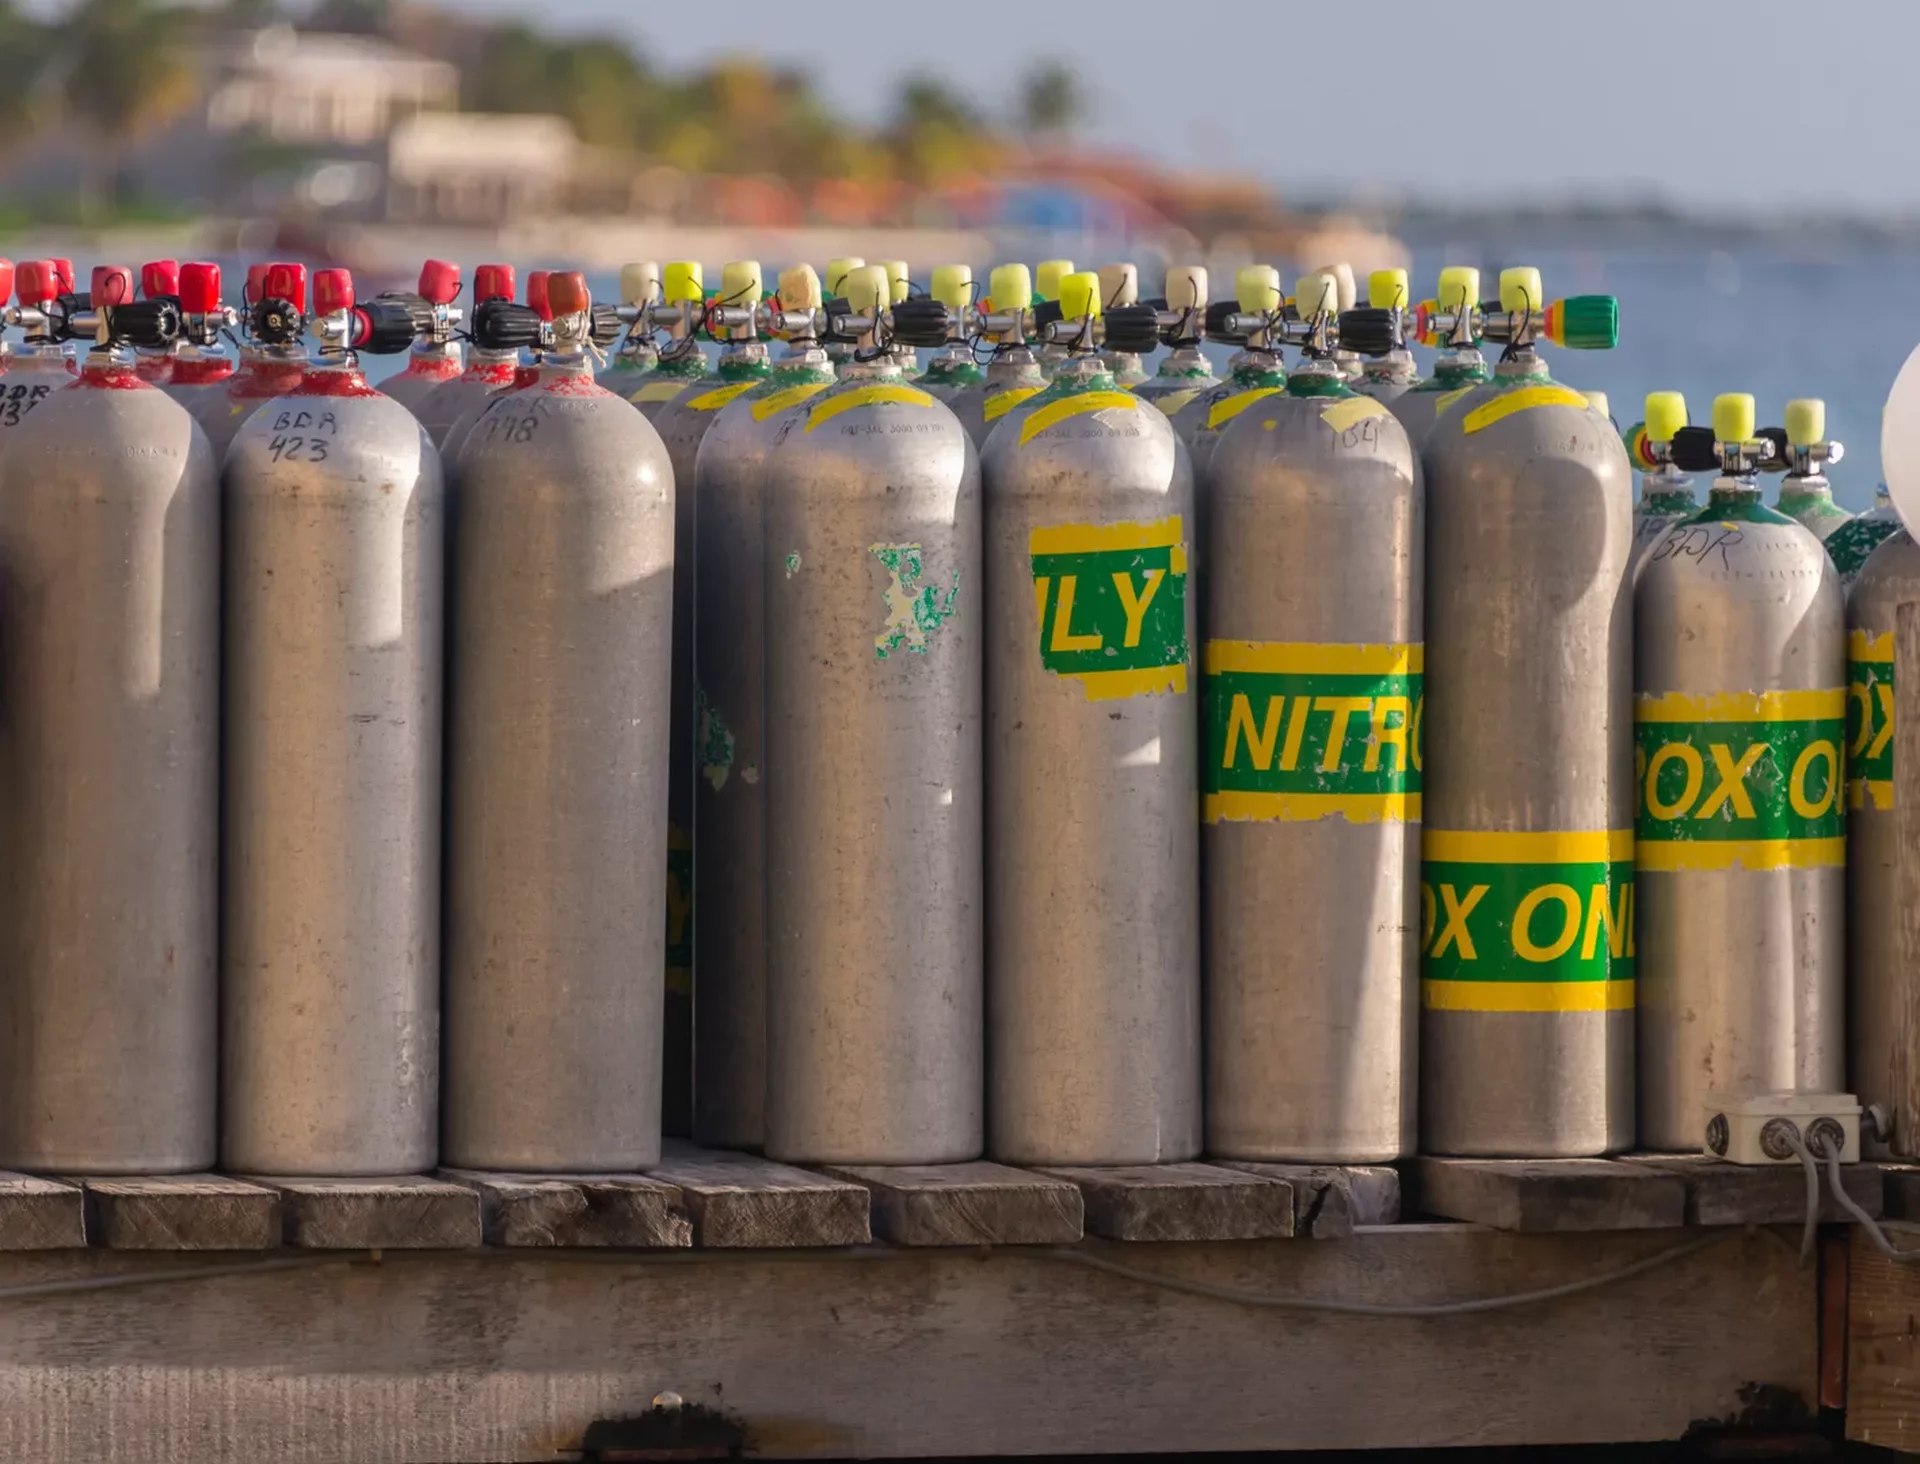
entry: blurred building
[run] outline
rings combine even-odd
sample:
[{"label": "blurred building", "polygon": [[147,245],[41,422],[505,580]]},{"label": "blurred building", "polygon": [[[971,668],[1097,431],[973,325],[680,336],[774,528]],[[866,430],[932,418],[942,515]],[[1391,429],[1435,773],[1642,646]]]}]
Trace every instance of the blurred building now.
[{"label": "blurred building", "polygon": [[424,112],[454,108],[458,103],[459,77],[455,67],[368,36],[300,31],[277,27],[245,34],[218,57],[207,84],[205,115],[208,129],[217,134],[253,132],[283,143],[321,147],[365,147]]},{"label": "blurred building", "polygon": [[481,224],[559,210],[567,203],[582,151],[571,123],[553,115],[421,112],[396,122],[386,139],[386,215],[398,222],[449,222]]}]

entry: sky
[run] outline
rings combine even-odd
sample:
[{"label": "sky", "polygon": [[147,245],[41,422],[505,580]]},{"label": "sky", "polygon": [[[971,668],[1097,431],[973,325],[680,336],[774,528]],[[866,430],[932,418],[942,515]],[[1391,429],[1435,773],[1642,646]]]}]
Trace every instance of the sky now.
[{"label": "sky", "polygon": [[1304,197],[1347,192],[1507,201],[1531,194],[1559,203],[1592,193],[1610,203],[1653,196],[1693,212],[1772,216],[1785,209],[1833,209],[1856,215],[1920,214],[1920,0],[1319,0],[1182,0],[1178,5],[1119,0],[1083,7],[1015,0],[834,6],[777,0],[728,0],[721,12],[635,0],[445,0],[469,13],[533,16],[549,27],[627,34],[658,64],[692,63],[742,51],[806,67],[848,114],[881,121],[899,74],[929,70],[987,102],[1010,96],[1024,56],[1058,58],[1079,70],[1092,101],[1086,135],[1181,166],[1250,171]]}]

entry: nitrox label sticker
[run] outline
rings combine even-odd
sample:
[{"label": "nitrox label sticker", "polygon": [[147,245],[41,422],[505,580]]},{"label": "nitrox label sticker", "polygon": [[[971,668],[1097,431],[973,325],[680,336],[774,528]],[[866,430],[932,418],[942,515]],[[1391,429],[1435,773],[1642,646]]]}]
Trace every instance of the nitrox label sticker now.
[{"label": "nitrox label sticker", "polygon": [[690,842],[683,830],[670,822],[668,829],[665,984],[668,992],[690,993],[693,958],[692,938],[693,854]]},{"label": "nitrox label sticker", "polygon": [[1892,631],[1878,634],[1859,629],[1850,632],[1846,724],[1849,806],[1857,811],[1869,804],[1878,811],[1893,808],[1893,752],[1895,673]]},{"label": "nitrox label sticker", "polygon": [[1040,661],[1049,672],[1081,681],[1088,700],[1107,700],[1160,692],[1187,692],[1186,598],[1188,563],[1181,516],[1156,521],[1099,525],[1071,524],[1034,528],[1029,543],[1038,624]]},{"label": "nitrox label sticker", "polygon": [[1424,1005],[1430,1009],[1490,1012],[1554,1012],[1630,1010],[1634,1003],[1634,838],[1631,830],[1527,833],[1428,830],[1424,831],[1421,900]]},{"label": "nitrox label sticker", "polygon": [[1416,644],[1334,644],[1208,641],[1203,650],[1203,819],[1209,823],[1238,820],[1308,821],[1339,815],[1356,822],[1420,819],[1423,647]]},{"label": "nitrox label sticker", "polygon": [[1846,692],[1837,687],[1830,690],[1642,695],[1636,700],[1637,862],[1641,870],[1656,871],[1838,867],[1844,863],[1843,757]]}]

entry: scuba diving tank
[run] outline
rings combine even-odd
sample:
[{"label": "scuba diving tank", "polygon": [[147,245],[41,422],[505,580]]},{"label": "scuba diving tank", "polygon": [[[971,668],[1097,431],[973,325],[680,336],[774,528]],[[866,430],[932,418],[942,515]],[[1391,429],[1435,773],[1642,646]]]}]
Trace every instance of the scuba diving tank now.
[{"label": "scuba diving tank", "polygon": [[1252,264],[1237,271],[1235,302],[1224,302],[1226,309],[1208,309],[1207,334],[1240,337],[1244,343],[1227,376],[1172,409],[1169,419],[1192,453],[1197,504],[1204,518],[1206,464],[1220,432],[1234,417],[1265,395],[1284,390],[1285,373],[1280,351],[1285,336],[1285,302],[1276,268]]},{"label": "scuba diving tank", "polygon": [[[870,266],[850,273],[835,329],[858,337],[842,376],[793,415],[767,459],[764,557],[767,894],[767,1154],[789,1161],[914,1164],[971,1160],[982,1149],[982,612],[979,473],[975,451],[951,411],[905,379],[885,348],[902,323],[889,319],[885,273]],[[945,340],[944,310],[940,317],[922,343]]]},{"label": "scuba diving tank", "polygon": [[1850,519],[1832,532],[1825,541],[1827,552],[1839,571],[1843,588],[1851,586],[1858,578],[1867,559],[1878,546],[1901,528],[1901,521],[1892,504],[1887,486],[1884,482],[1877,485],[1873,508]]},{"label": "scuba diving tank", "polygon": [[1208,1153],[1238,1159],[1355,1163],[1392,1161],[1415,1150],[1420,906],[1423,522],[1419,474],[1404,432],[1383,403],[1349,389],[1332,353],[1336,279],[1324,273],[1300,280],[1294,298],[1306,339],[1284,392],[1260,397],[1222,433],[1211,462],[1202,669]]},{"label": "scuba diving tank", "polygon": [[[699,334],[704,327],[707,306],[702,266],[695,260],[668,263],[663,273],[661,301],[643,310],[630,331],[640,328],[641,320],[664,338],[657,344],[658,362],[626,397],[646,416],[653,419],[666,404],[709,375],[707,361],[700,347]],[[675,510],[691,512],[691,504],[679,504]]]},{"label": "scuba diving tank", "polygon": [[1036,312],[1035,323],[1040,328],[1043,344],[1040,359],[1043,373],[1050,375],[1054,367],[1067,357],[1070,348],[1063,342],[1055,342],[1046,331],[1047,326],[1061,318],[1060,299],[1061,282],[1076,270],[1072,260],[1055,259],[1042,261],[1035,266],[1032,277],[1032,302]]},{"label": "scuba diving tank", "polygon": [[1019,402],[995,425],[982,454],[987,546],[987,856],[989,1153],[1013,1163],[1144,1164],[1192,1159],[1201,1147],[1199,866],[1196,822],[1198,722],[1190,678],[1196,607],[1188,591],[1192,478],[1178,440],[1157,408],[1116,387],[1089,329],[1101,308],[1099,277],[1087,271],[1060,281],[1058,339],[1068,352],[1045,391]]},{"label": "scuba diving tank", "polygon": [[[91,308],[64,312],[54,332],[92,342],[76,379],[65,375],[26,413],[0,412],[0,698],[7,714],[0,738],[0,837],[6,841],[7,878],[0,896],[0,1019],[9,1057],[0,1067],[0,1162],[13,1169],[90,1174],[187,1172],[209,1168],[215,1158],[219,760],[219,478],[204,437],[180,406],[137,377],[134,351],[164,352],[180,327],[177,307],[167,298],[134,302],[124,271],[96,271]],[[23,294],[38,300],[54,287],[51,268],[35,261]]]},{"label": "scuba diving tank", "polygon": [[[830,314],[845,313],[845,288],[852,271],[866,266],[866,261],[859,257],[835,257],[828,261],[823,282],[823,308]],[[836,370],[850,358],[854,349],[853,341],[835,338],[830,332],[823,337],[823,348]]]},{"label": "scuba diving tank", "polygon": [[541,366],[532,385],[494,397],[463,445],[454,473],[449,544],[445,1159],[455,1165],[494,1170],[628,1172],[659,1162],[661,1125],[662,986],[659,959],[666,919],[669,622],[673,614],[675,476],[656,427],[593,381],[591,298],[579,273],[549,275],[550,323],[529,309],[496,302],[476,312],[475,341],[491,350],[509,347],[528,329],[545,331]]},{"label": "scuba diving tank", "polygon": [[5,357],[5,374],[0,380],[0,429],[16,426],[54,391],[74,379],[73,363],[53,329],[59,289],[52,260],[22,261],[11,273],[15,304],[4,312],[4,324],[22,330],[23,340],[10,346]]},{"label": "scuba diving tank", "polygon": [[646,261],[623,264],[619,276],[620,301],[616,309],[627,327],[617,352],[596,377],[596,383],[625,397],[638,387],[641,378],[658,366],[659,354],[647,312],[661,297],[661,272],[658,263]]},{"label": "scuba diving tank", "polygon": [[1784,430],[1770,433],[1780,450],[1775,464],[1786,469],[1774,507],[1825,541],[1854,516],[1834,502],[1825,467],[1843,461],[1843,443],[1825,439],[1825,401],[1818,399],[1796,399],[1786,404]]},{"label": "scuba diving tank", "polygon": [[1631,466],[1641,471],[1640,495],[1633,514],[1633,563],[1638,566],[1650,548],[1664,538],[1668,529],[1699,511],[1691,472],[1717,468],[1719,456],[1713,452],[1711,429],[1689,432],[1687,406],[1683,394],[1671,391],[1648,392],[1644,404],[1644,420],[1629,431],[1624,440]]},{"label": "scuba diving tank", "polygon": [[1415,310],[1415,340],[1439,350],[1431,376],[1417,380],[1408,391],[1390,400],[1391,409],[1404,428],[1417,457],[1435,423],[1476,386],[1489,381],[1492,374],[1480,350],[1479,271],[1471,267],[1447,266],[1441,270],[1436,300],[1424,302]]},{"label": "scuba diving tank", "polygon": [[[694,473],[699,444],[721,409],[767,378],[769,368],[767,347],[760,337],[762,275],[758,261],[726,262],[718,294],[703,306],[701,329],[723,343],[712,371],[669,399],[638,403],[664,442],[675,487],[671,643],[671,711],[668,736],[667,873],[669,888],[664,954],[667,1009],[664,1118],[667,1134],[684,1135],[689,1131],[692,1097],[692,989],[694,982],[692,911],[696,908],[693,832],[694,745],[696,729],[693,659],[696,630],[695,600],[698,579],[697,502]],[[665,364],[652,376],[655,382],[672,381]]]},{"label": "scuba diving tank", "polygon": [[937,265],[933,272],[929,295],[946,309],[950,324],[943,349],[931,358],[916,384],[950,406],[961,393],[983,389],[987,378],[976,360],[969,329],[974,309],[972,269],[967,265]]},{"label": "scuba diving tank", "polygon": [[299,390],[306,371],[307,355],[301,341],[308,278],[304,265],[277,262],[260,268],[257,281],[250,270],[247,297],[241,319],[243,342],[235,369],[212,391],[183,402],[206,434],[217,461],[224,461],[231,442],[261,405]]},{"label": "scuba diving tank", "polygon": [[694,844],[698,852],[699,897],[692,910],[700,973],[694,988],[694,1138],[716,1147],[758,1149],[764,1142],[767,1042],[765,880],[766,734],[764,704],[764,500],[772,455],[803,416],[807,403],[834,382],[834,369],[816,338],[824,317],[821,284],[811,267],[802,265],[781,274],[777,296],[764,311],[767,329],[787,342],[771,373],[721,410],[701,441],[689,490],[696,495],[701,572],[696,585],[695,684],[699,723],[695,739]]},{"label": "scuba diving tank", "polygon": [[1634,601],[1636,774],[1639,780],[1634,930],[1638,983],[1639,1142],[1649,1149],[1699,1152],[1710,1093],[1834,1092],[1844,1089],[1845,748],[1845,607],[1837,572],[1811,532],[1763,505],[1754,473],[1773,445],[1755,438],[1753,397],[1735,394],[1715,398],[1713,428],[1720,470],[1704,507],[1668,530],[1639,568]]},{"label": "scuba diving tank", "polygon": [[[1848,595],[1847,814],[1849,1084],[1863,1105],[1876,1104],[1897,1116],[1902,1095],[1898,1090],[1912,1060],[1905,1014],[1911,972],[1901,950],[1900,926],[1904,918],[1894,760],[1896,615],[1899,605],[1920,601],[1920,547],[1902,526],[1870,553]],[[1873,1136],[1863,1124],[1863,1147],[1885,1155],[1892,1139],[1904,1155],[1914,1152],[1913,1133]]]},{"label": "scuba diving tank", "polygon": [[[376,300],[357,310],[346,270],[317,272],[310,322],[295,308],[289,266],[270,269],[255,317],[278,315],[274,340],[294,342],[309,325],[320,342],[319,358],[294,391],[255,410],[234,439],[225,464],[221,1161],[228,1170],[268,1174],[359,1175],[414,1173],[433,1167],[439,1128],[444,503],[439,459],[417,418],[364,381],[353,351],[405,352],[413,339],[408,311]],[[522,767],[499,797],[525,782],[551,784]]]},{"label": "scuba diving tank", "polygon": [[1633,1143],[1633,778],[1630,470],[1618,434],[1578,393],[1550,381],[1534,347],[1541,334],[1590,349],[1617,339],[1617,305],[1605,296],[1542,308],[1537,271],[1503,271],[1498,306],[1476,311],[1485,337],[1508,343],[1494,380],[1473,388],[1431,425],[1421,453],[1426,502],[1425,632],[1434,701],[1424,722],[1422,920],[1421,1148],[1429,1153],[1492,1157],[1581,1157],[1623,1148]]},{"label": "scuba diving tank", "polygon": [[[913,296],[908,264],[901,260],[889,260],[879,262],[888,280],[888,307],[897,306]],[[915,347],[895,338],[890,347],[897,364],[910,376],[918,372],[918,355]]]},{"label": "scuba diving tank", "polygon": [[[519,351],[511,348],[491,349],[470,340],[466,363],[459,375],[431,387],[412,408],[438,449],[445,452],[456,424],[471,414],[476,420],[488,397],[513,385]],[[473,296],[476,316],[479,308],[493,301],[513,302],[516,282],[512,266],[504,264],[483,264],[475,270]]]},{"label": "scuba diving tank", "polygon": [[222,348],[221,340],[239,320],[238,313],[221,302],[221,273],[217,264],[195,261],[181,265],[178,282],[178,300],[181,316],[181,337],[170,358],[168,379],[162,390],[200,420],[201,404],[216,394],[223,394],[224,384],[234,371],[234,360]]},{"label": "scuba diving tank", "polygon": [[[180,281],[180,264],[174,260],[155,260],[143,264],[140,271],[141,297],[149,301],[168,300],[179,309]],[[164,385],[171,377],[175,343],[159,346],[149,346],[135,350],[135,370],[140,379],[155,385]],[[114,303],[95,301],[95,306]]]},{"label": "scuba diving tank", "polygon": [[1155,404],[1169,419],[1188,401],[1216,383],[1212,367],[1201,350],[1208,305],[1208,272],[1204,266],[1169,267],[1164,284],[1165,299],[1148,303],[1155,310],[1161,343],[1168,348],[1155,373],[1132,387],[1136,395]]},{"label": "scuba diving tank", "polygon": [[1359,375],[1350,382],[1356,392],[1382,402],[1391,402],[1413,389],[1418,381],[1417,368],[1406,342],[1405,325],[1410,303],[1407,271],[1401,269],[1375,270],[1369,277],[1369,309],[1383,313],[1380,318],[1384,331],[1386,349],[1377,354],[1352,351],[1347,323],[1353,312],[1342,312],[1340,334],[1341,344],[1350,354],[1364,355]]},{"label": "scuba diving tank", "polygon": [[458,264],[430,258],[422,267],[416,295],[394,294],[377,297],[401,302],[415,314],[416,334],[404,371],[386,379],[378,389],[418,414],[427,396],[439,386],[460,376],[464,370],[456,332],[466,313],[454,305],[462,286]]},{"label": "scuba diving tank", "polygon": [[[1097,271],[1103,308],[1102,320],[1115,309],[1132,309],[1139,305],[1137,267],[1129,262],[1104,265]],[[1101,356],[1116,387],[1131,390],[1148,379],[1140,350],[1106,349]],[[1157,339],[1144,349],[1149,354],[1157,343]]]},{"label": "scuba diving tank", "polygon": [[1026,265],[1009,263],[991,270],[988,296],[982,308],[973,312],[972,327],[990,344],[991,352],[981,388],[952,394],[948,403],[977,450],[982,449],[990,432],[1005,413],[1046,386],[1046,378],[1028,338],[1036,329],[1031,282]]}]

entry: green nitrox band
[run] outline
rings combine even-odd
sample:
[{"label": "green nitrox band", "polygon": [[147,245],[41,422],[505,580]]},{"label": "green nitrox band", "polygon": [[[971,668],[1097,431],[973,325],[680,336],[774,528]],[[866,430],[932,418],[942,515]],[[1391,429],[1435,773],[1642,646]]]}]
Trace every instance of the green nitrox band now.
[{"label": "green nitrox band", "polygon": [[1876,810],[1891,810],[1894,805],[1893,770],[1893,744],[1895,697],[1895,670],[1892,630],[1880,633],[1858,629],[1850,632],[1846,724],[1849,806],[1857,811],[1870,804]]}]

